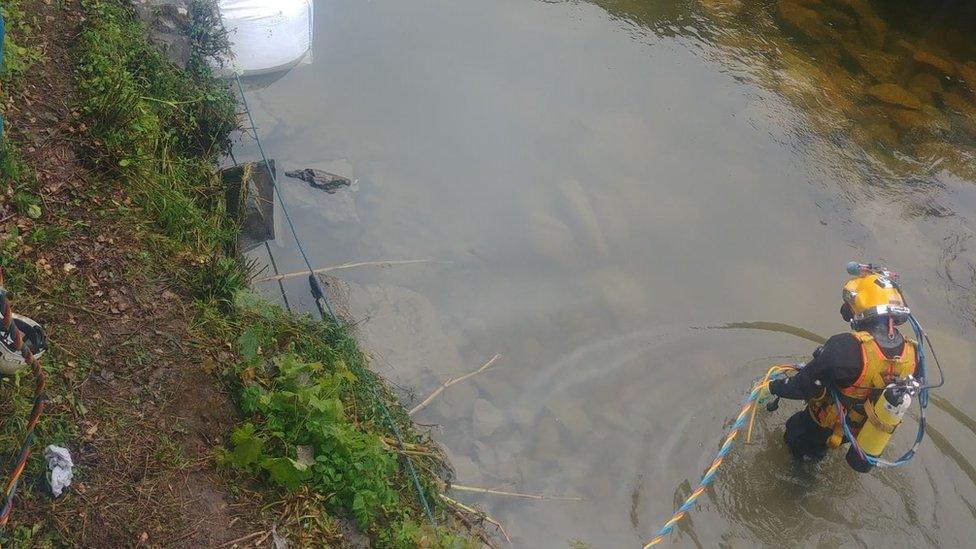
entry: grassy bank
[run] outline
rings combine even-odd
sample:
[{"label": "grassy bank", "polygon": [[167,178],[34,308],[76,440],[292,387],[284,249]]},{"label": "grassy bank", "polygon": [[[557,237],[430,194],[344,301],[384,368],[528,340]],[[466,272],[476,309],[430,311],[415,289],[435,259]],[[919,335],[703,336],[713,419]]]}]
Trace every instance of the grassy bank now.
[{"label": "grassy bank", "polygon": [[[199,59],[183,70],[166,61],[145,39],[145,30],[121,0],[86,0],[55,6],[39,1],[3,1],[10,39],[3,91],[10,133],[0,152],[5,197],[0,217],[2,262],[17,310],[45,322],[53,345],[43,364],[49,375],[49,406],[36,435],[36,445],[65,444],[77,458],[76,484],[63,499],[51,501],[45,494],[38,451],[25,474],[11,526],[1,537],[17,545],[216,545],[240,539],[240,546],[266,541],[273,531],[302,546],[351,544],[345,524],[351,522],[377,547],[466,547],[472,545],[439,499],[437,486],[450,469],[435,446],[419,434],[385,384],[368,369],[368,361],[348,329],[293,316],[247,293],[247,271],[236,249],[237,226],[228,217],[216,163],[238,122],[236,99],[226,82],[213,78]],[[0,428],[0,449],[9,453],[22,430],[31,385],[25,375],[3,381],[4,420]],[[417,469],[421,490],[441,527],[431,526],[395,441],[391,421],[402,434]],[[217,44],[202,18],[193,32],[196,44]],[[191,527],[203,523],[217,532]]]}]

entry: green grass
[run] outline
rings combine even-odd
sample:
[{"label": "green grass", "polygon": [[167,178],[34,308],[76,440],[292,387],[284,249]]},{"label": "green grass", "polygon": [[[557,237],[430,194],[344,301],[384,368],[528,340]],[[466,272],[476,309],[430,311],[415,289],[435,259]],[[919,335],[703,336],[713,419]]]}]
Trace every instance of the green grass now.
[{"label": "green grass", "polygon": [[36,48],[28,47],[23,39],[18,40],[14,37],[26,37],[41,23],[35,15],[29,13],[23,7],[23,0],[6,0],[0,6],[5,21],[4,54],[3,81],[4,85],[15,83],[23,78],[32,65],[44,59],[43,52]]},{"label": "green grass", "polygon": [[[19,85],[27,72],[36,62],[43,60],[43,53],[38,49],[25,46],[22,38],[31,34],[38,21],[23,10],[22,0],[5,0],[0,7],[5,23],[4,48],[4,62],[0,76],[0,82],[4,88]],[[10,183],[14,193],[10,200],[17,212],[35,219],[40,217],[42,210],[40,200],[32,191],[36,183],[33,172],[19,160],[15,149],[4,136],[0,141],[0,173],[3,177],[4,183]],[[0,101],[0,110],[4,107],[6,101]],[[0,260],[7,264],[6,254]]]},{"label": "green grass", "polygon": [[[449,476],[449,466],[437,447],[419,435],[399,401],[369,368],[367,359],[349,329],[291,315],[247,293],[248,270],[236,247],[238,226],[229,219],[216,163],[237,123],[237,101],[226,81],[213,78],[204,57],[227,46],[203,0],[191,4],[195,20],[188,30],[196,50],[187,70],[172,65],[147,42],[144,29],[124,0],[81,0],[86,20],[74,50],[78,107],[87,126],[90,145],[84,159],[97,177],[75,200],[84,200],[94,225],[120,219],[142,244],[127,253],[125,264],[110,273],[112,280],[164,280],[192,295],[188,324],[179,335],[232,351],[232,361],[215,367],[231,389],[246,420],[229,432],[230,444],[218,454],[240,484],[228,486],[230,493],[245,493],[257,483],[269,501],[298,497],[318,509],[351,517],[378,547],[458,549],[475,546],[471,538],[461,534],[437,496],[439,477]],[[0,264],[5,268],[8,288],[52,303],[83,304],[91,297],[85,280],[73,275],[48,276],[40,288],[34,251],[54,250],[88,228],[88,221],[66,221],[56,212],[45,212],[33,170],[23,162],[10,142],[0,141],[0,171],[13,190],[11,202],[18,214],[34,219],[29,228],[0,235]],[[79,440],[78,426],[83,419],[97,419],[105,429],[125,430],[125,424],[100,403],[82,403],[59,379],[81,379],[96,369],[93,357],[61,347],[56,336],[43,363],[52,380],[50,406],[39,427],[37,438],[47,443],[68,443]],[[4,0],[3,8],[8,17],[8,61],[3,84],[29,78],[29,67],[44,58],[16,42],[27,43],[38,22],[22,8],[27,2]],[[0,448],[14,447],[30,407],[31,385],[28,374],[0,380],[6,398],[0,410]],[[388,420],[395,421],[411,451],[425,493],[442,527],[430,527],[394,442]],[[0,542],[18,546],[65,545],[53,527],[38,522],[0,533]],[[153,459],[176,469],[187,463],[180,446],[163,432],[155,439]],[[127,349],[126,368],[143,369],[155,359],[148,349]],[[32,458],[25,478],[42,476],[43,461]],[[327,531],[337,531],[334,519],[311,520]],[[86,471],[79,467],[78,478],[84,482]]]},{"label": "green grass", "polygon": [[171,64],[146,41],[144,29],[122,3],[108,0],[83,0],[89,21],[77,44],[79,92],[84,99],[81,106],[97,146],[90,160],[95,167],[126,183],[143,215],[153,220],[169,238],[169,251],[182,249],[199,257],[196,267],[184,273],[187,287],[196,289],[198,297],[229,302],[235,292],[247,283],[234,258],[237,226],[227,217],[223,203],[223,187],[213,167],[230,131],[236,128],[236,102],[227,83],[211,77],[203,63],[197,63],[194,71],[184,71]]},{"label": "green grass", "polygon": [[[367,369],[366,359],[347,329],[296,317],[245,292],[236,301],[235,314],[229,318],[230,331],[236,332],[241,359],[230,372],[242,411],[252,419],[234,430],[231,447],[223,456],[225,463],[240,470],[258,473],[287,491],[306,485],[321,493],[334,494],[329,504],[351,513],[361,528],[372,534],[380,546],[409,547],[408,539],[433,543],[432,547],[468,547],[470,541],[447,532],[417,527],[424,515],[411,479],[401,470],[383,406],[390,410],[409,443],[422,446],[402,408],[376,376]],[[434,471],[445,466],[440,455],[431,450],[413,457],[424,473],[424,496],[437,510],[438,496],[432,481]]]},{"label": "green grass", "polygon": [[0,139],[0,173],[11,186],[13,193],[10,202],[14,207],[15,211],[32,219],[39,219],[43,212],[43,205],[41,199],[36,193],[37,183],[36,176],[32,169],[21,161],[15,149],[6,137]]},{"label": "green grass", "polygon": [[[0,107],[6,104],[5,99],[10,89],[20,86],[28,69],[43,57],[37,49],[24,46],[26,37],[32,33],[36,21],[23,10],[21,0],[5,0],[0,8],[4,16],[6,28],[4,39],[5,56],[3,69],[0,73],[3,94],[0,94]],[[0,142],[0,192],[4,192],[7,185],[13,191],[9,202],[15,213],[34,219],[40,218],[43,213],[43,204],[36,192],[37,183],[34,171],[25,164],[5,133]],[[25,243],[30,234],[24,235],[17,227],[5,234],[0,235],[0,266],[4,271],[7,288],[16,292],[24,287],[26,281],[34,272],[34,263],[23,261]],[[10,132],[8,126],[4,132]]]},{"label": "green grass", "polygon": [[[347,329],[293,316],[246,294],[247,270],[236,251],[237,226],[227,218],[224,191],[213,167],[229,132],[236,127],[236,102],[225,82],[213,79],[198,57],[186,71],[175,68],[146,43],[143,29],[119,0],[82,0],[89,20],[76,48],[79,61],[78,86],[96,145],[91,164],[125,183],[139,208],[127,213],[151,221],[162,235],[152,248],[160,263],[175,257],[190,258],[178,274],[197,301],[188,331],[200,338],[232,343],[240,360],[223,368],[247,421],[233,429],[230,447],[221,453],[223,462],[244,474],[261,479],[270,493],[288,493],[307,488],[325,497],[330,509],[351,515],[380,547],[471,547],[472,541],[447,529],[422,526],[426,521],[417,495],[393,445],[383,406],[388,407],[408,442],[420,450],[416,458],[425,493],[443,523],[452,524],[437,498],[436,477],[448,468],[442,456],[416,434],[402,406],[367,366],[366,358]],[[206,33],[207,18],[194,31],[194,41],[201,50],[221,47],[221,36]],[[151,263],[137,258],[135,265]]]},{"label": "green grass", "polygon": [[[46,467],[43,460],[36,457],[42,455],[43,447],[38,448],[39,443],[68,446],[79,437],[76,420],[81,414],[76,402],[70,402],[61,392],[56,392],[48,400],[45,413],[35,431],[34,438],[33,458],[28,460],[22,478],[22,485],[15,502],[15,513],[24,498],[36,498],[23,484],[44,478]],[[14,377],[0,378],[0,394],[5,395],[0,411],[0,459],[5,463],[10,463],[21,443],[33,402],[34,381],[29,370],[21,370]],[[43,546],[57,537],[57,533],[45,531],[43,521],[30,524],[13,523],[11,528],[0,532],[0,543],[14,547],[29,546]],[[57,377],[66,367],[65,354],[55,347],[46,353],[41,365],[48,379]],[[75,470],[76,478],[83,479],[85,474],[83,467]]]},{"label": "green grass", "polygon": [[42,225],[29,232],[25,240],[30,245],[43,247],[51,245],[70,236],[72,230],[68,227],[55,225]]}]

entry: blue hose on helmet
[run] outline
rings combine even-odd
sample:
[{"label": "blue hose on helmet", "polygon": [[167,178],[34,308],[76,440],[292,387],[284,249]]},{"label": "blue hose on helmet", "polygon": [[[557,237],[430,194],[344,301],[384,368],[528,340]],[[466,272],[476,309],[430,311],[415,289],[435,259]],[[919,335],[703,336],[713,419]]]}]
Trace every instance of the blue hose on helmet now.
[{"label": "blue hose on helmet", "polygon": [[929,388],[926,383],[927,379],[925,363],[924,343],[925,335],[920,324],[913,314],[909,314],[908,319],[911,325],[917,341],[916,350],[917,360],[916,358],[917,366],[916,370],[919,378],[924,384],[919,394],[919,404],[922,409],[926,408],[928,404],[928,392]]}]

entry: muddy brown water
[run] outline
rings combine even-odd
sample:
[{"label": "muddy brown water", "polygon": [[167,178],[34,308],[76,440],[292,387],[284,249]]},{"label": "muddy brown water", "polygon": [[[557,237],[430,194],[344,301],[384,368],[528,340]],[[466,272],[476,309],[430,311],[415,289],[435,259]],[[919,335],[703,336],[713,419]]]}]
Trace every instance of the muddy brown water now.
[{"label": "muddy brown water", "polygon": [[[446,378],[474,370],[496,353],[503,355],[492,371],[451,388],[417,416],[451,452],[459,484],[581,498],[585,502],[533,501],[457,492],[458,499],[481,506],[506,525],[518,547],[567,547],[574,538],[596,547],[634,547],[651,536],[699,480],[752,379],[776,361],[802,359],[821,337],[846,329],[837,312],[847,260],[884,261],[901,272],[910,303],[933,337],[950,381],[929,407],[930,435],[910,466],[863,475],[852,472],[839,452],[816,466],[791,465],[780,437],[784,421],[799,405],[786,403],[774,414],[761,413],[752,444],[738,446],[699,506],[667,542],[682,546],[970,546],[976,520],[976,410],[973,375],[976,297],[973,244],[976,192],[973,163],[976,111],[972,10],[949,3],[870,2],[845,0],[763,2],[750,0],[550,2],[526,0],[334,1],[317,4],[313,63],[253,87],[248,95],[266,146],[283,171],[311,166],[352,178],[353,187],[330,195],[283,177],[282,187],[314,264],[421,259],[449,262],[349,269],[336,273],[378,369],[398,384],[405,399],[422,398]],[[303,266],[283,224],[270,248],[283,272]],[[310,307],[306,283],[300,279],[285,284],[293,306]],[[911,444],[913,421],[892,442],[897,451]],[[238,155],[254,157],[246,142]],[[278,286],[261,285],[273,297]]]}]

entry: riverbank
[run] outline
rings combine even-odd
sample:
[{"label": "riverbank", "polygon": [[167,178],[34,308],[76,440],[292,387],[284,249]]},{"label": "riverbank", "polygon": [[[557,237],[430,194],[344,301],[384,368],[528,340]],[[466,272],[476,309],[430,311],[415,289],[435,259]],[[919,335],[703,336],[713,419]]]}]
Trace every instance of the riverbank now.
[{"label": "riverbank", "polygon": [[[113,0],[51,3],[22,0],[4,2],[8,43],[2,93],[7,131],[0,157],[4,198],[0,206],[0,258],[16,311],[43,322],[52,345],[44,360],[49,402],[35,436],[35,451],[22,478],[11,523],[0,539],[12,545],[127,546],[266,546],[279,536],[297,545],[466,547],[473,544],[438,494],[450,468],[435,446],[417,430],[383,381],[369,371],[367,358],[347,329],[288,315],[246,293],[248,273],[236,250],[237,226],[228,218],[216,163],[238,122],[235,97],[226,83],[211,78],[204,63],[191,61],[187,70],[176,68],[150,46],[126,3]],[[20,438],[30,402],[31,379],[27,372],[4,382],[0,448],[11,453]],[[65,496],[51,501],[44,486],[40,449],[49,444],[68,446],[76,462],[75,481]],[[401,432],[418,472],[419,484],[406,472],[389,421]],[[440,528],[429,526],[424,499]]]}]

